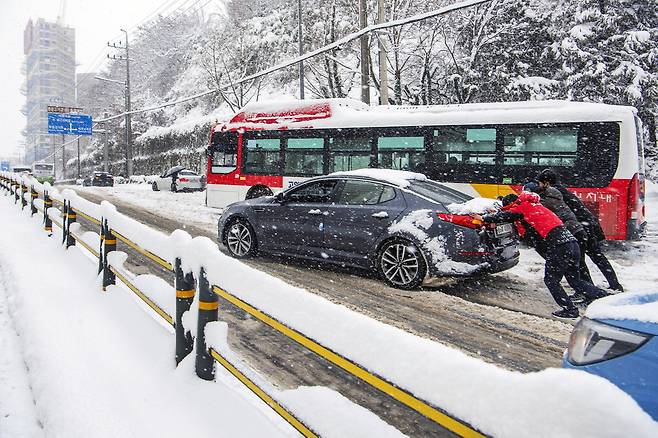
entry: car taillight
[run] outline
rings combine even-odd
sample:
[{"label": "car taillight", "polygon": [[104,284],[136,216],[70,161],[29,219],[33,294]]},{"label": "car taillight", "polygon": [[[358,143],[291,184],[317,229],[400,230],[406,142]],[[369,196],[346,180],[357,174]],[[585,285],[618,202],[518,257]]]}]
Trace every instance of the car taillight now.
[{"label": "car taillight", "polygon": [[640,181],[639,174],[635,173],[632,179],[631,179],[628,192],[627,219],[631,219],[635,220],[638,219],[638,215],[639,205],[643,196],[644,189],[644,185],[643,181]]},{"label": "car taillight", "polygon": [[595,321],[588,318],[582,318],[574,328],[570,338],[568,349],[568,359],[570,363],[577,365],[586,365],[611,359],[634,351],[650,339],[651,335],[625,329]]},{"label": "car taillight", "polygon": [[182,182],[189,182],[189,179],[187,178],[179,178],[179,181]]},{"label": "car taillight", "polygon": [[470,216],[466,215],[457,215],[441,213],[437,213],[438,218],[444,221],[452,223],[461,226],[474,229],[478,229],[484,225],[482,221],[475,219]]}]

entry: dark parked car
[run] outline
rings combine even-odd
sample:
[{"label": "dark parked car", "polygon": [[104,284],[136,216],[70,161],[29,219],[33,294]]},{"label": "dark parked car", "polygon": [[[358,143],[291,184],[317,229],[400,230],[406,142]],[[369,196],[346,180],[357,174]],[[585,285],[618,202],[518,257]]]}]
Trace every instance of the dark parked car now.
[{"label": "dark parked car", "polygon": [[114,186],[114,177],[110,174],[106,172],[95,171],[90,175],[86,177],[83,181],[83,186]]},{"label": "dark parked car", "polygon": [[405,289],[415,288],[421,284],[426,276],[469,275],[485,272],[498,272],[514,266],[518,261],[516,232],[509,223],[489,229],[467,216],[451,215],[446,205],[468,201],[470,197],[436,182],[416,177],[408,172],[368,170],[365,175],[346,173],[314,178],[276,195],[238,202],[227,206],[218,223],[219,240],[235,258],[243,258],[262,252],[330,262],[348,266],[376,270],[389,285]]}]

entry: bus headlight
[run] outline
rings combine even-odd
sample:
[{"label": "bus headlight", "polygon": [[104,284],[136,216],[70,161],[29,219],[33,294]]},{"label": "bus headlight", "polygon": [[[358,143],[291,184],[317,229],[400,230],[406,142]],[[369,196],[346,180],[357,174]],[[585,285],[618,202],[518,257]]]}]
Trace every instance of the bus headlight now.
[{"label": "bus headlight", "polygon": [[602,323],[583,317],[574,328],[570,338],[568,350],[568,359],[570,363],[577,365],[586,365],[611,359],[634,351],[650,339],[651,335],[628,330]]}]

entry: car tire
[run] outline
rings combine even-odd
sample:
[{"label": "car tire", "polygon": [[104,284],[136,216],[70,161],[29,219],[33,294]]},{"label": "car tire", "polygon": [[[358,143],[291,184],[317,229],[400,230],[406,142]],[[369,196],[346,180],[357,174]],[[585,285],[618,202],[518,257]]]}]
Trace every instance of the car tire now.
[{"label": "car tire", "polygon": [[421,251],[416,244],[408,240],[400,238],[396,238],[387,241],[381,246],[376,259],[377,270],[380,276],[388,285],[396,288],[408,290],[417,288],[422,284],[427,272],[427,265],[424,257]]},{"label": "car tire", "polygon": [[257,241],[255,233],[252,226],[246,220],[239,218],[231,220],[225,227],[224,235],[222,240],[231,256],[238,259],[251,257],[255,255],[257,251]]},{"label": "car tire", "polygon": [[155,191],[159,191],[159,190],[158,186],[156,182],[153,182],[152,185],[152,190]]}]

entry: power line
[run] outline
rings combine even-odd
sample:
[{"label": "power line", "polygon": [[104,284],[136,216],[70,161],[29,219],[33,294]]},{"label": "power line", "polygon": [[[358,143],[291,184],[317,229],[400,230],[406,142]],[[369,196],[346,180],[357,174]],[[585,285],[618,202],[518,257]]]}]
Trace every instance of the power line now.
[{"label": "power line", "polygon": [[[374,32],[399,26],[411,24],[431,18],[490,2],[491,0],[467,0],[431,11],[392,21],[368,26],[320,48],[287,61],[282,62],[274,66],[243,78],[226,85],[210,90],[170,102],[141,109],[132,110],[130,114],[135,114],[157,110],[203,97],[207,95],[213,94],[236,85],[254,80],[266,75],[291,66],[344,45],[365,35]],[[126,116],[124,112],[106,118],[97,120],[99,122],[105,122]]]},{"label": "power line", "polygon": [[[130,115],[140,113],[153,111],[200,98],[230,88],[235,85],[253,80],[274,72],[291,66],[308,59],[337,48],[359,38],[364,35],[374,32],[395,27],[411,24],[431,18],[490,2],[491,0],[467,0],[440,8],[439,9],[388,22],[374,24],[347,35],[339,40],[307,53],[251,75],[242,78],[230,84],[170,102],[145,108],[130,111]],[[128,112],[125,112],[96,120],[96,123],[102,123],[117,119],[121,117],[125,117]],[[77,140],[77,138],[69,142],[63,143],[60,149]],[[44,158],[46,159],[52,157],[56,152]]]}]

